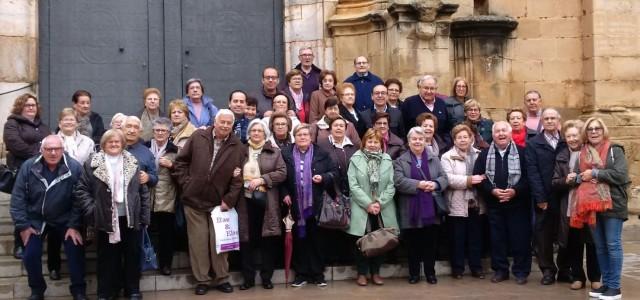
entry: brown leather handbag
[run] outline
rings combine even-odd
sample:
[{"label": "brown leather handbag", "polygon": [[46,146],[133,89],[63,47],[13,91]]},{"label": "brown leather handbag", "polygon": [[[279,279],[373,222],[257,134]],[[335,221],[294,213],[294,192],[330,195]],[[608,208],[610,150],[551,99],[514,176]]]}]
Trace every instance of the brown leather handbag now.
[{"label": "brown leather handbag", "polygon": [[332,197],[326,190],[323,195],[323,203],[318,223],[318,226],[330,229],[339,229],[343,230],[349,228],[351,214],[350,207],[350,198],[340,192],[340,190],[335,183],[335,197]]},{"label": "brown leather handbag", "polygon": [[377,218],[380,228],[374,231],[371,231],[371,226],[369,221],[367,221],[367,226],[366,233],[364,236],[357,240],[356,245],[365,257],[375,257],[384,254],[398,246],[399,242],[398,234],[396,228],[384,228],[380,214]]}]

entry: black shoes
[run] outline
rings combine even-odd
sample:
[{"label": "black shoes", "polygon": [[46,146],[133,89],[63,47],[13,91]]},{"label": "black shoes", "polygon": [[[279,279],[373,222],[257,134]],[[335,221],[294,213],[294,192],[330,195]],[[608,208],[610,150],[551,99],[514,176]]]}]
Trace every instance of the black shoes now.
[{"label": "black shoes", "polygon": [[129,295],[128,299],[133,300],[141,300],[142,298],[142,294],[140,293],[133,293]]},{"label": "black shoes", "polygon": [[61,276],[58,270],[51,270],[49,273],[49,278],[54,281],[62,279],[61,278]]},{"label": "black shoes", "polygon": [[571,275],[564,272],[559,272],[557,276],[557,277],[556,281],[559,282],[569,283],[573,283],[574,280],[573,279]]},{"label": "black shoes", "polygon": [[253,288],[255,284],[254,283],[250,283],[245,281],[242,285],[239,286],[239,289],[242,290],[247,290]]},{"label": "black shoes", "polygon": [[21,246],[16,246],[18,247],[14,247],[13,251],[13,255],[15,259],[17,259],[21,260],[23,257],[24,248]]},{"label": "black shoes", "polygon": [[273,289],[274,287],[273,282],[272,284],[271,280],[263,280],[262,283],[262,287],[265,289]]},{"label": "black shoes", "polygon": [[44,295],[42,294],[32,293],[28,298],[28,300],[44,300]]},{"label": "black shoes", "polygon": [[472,271],[471,274],[472,277],[480,279],[485,279],[485,275],[483,271]]},{"label": "black shoes", "polygon": [[461,279],[463,278],[463,274],[461,273],[452,273],[451,277],[452,276],[455,279]]},{"label": "black shoes", "polygon": [[207,294],[209,287],[207,284],[197,284],[195,290],[195,294],[198,295],[203,295]]},{"label": "black shoes", "polygon": [[541,284],[544,285],[551,285],[555,283],[555,276],[551,274],[544,274],[541,280]]},{"label": "black shoes", "polygon": [[215,288],[219,291],[225,293],[231,293],[233,292],[233,288],[228,282],[216,286]]},{"label": "black shoes", "polygon": [[165,266],[161,268],[160,273],[165,276],[167,276],[171,275],[172,271],[170,267],[166,266]]},{"label": "black shoes", "polygon": [[495,273],[491,280],[491,282],[496,283],[498,283],[509,279],[509,275],[508,274],[496,273]]},{"label": "black shoes", "polygon": [[527,283],[527,278],[525,277],[516,277],[516,279],[515,280],[518,285],[523,285]]},{"label": "black shoes", "polygon": [[427,275],[426,278],[427,283],[432,284],[437,284],[437,279],[435,275]]},{"label": "black shoes", "polygon": [[418,276],[409,276],[408,282],[410,283],[408,284],[415,284],[419,282],[420,281],[420,277]]}]

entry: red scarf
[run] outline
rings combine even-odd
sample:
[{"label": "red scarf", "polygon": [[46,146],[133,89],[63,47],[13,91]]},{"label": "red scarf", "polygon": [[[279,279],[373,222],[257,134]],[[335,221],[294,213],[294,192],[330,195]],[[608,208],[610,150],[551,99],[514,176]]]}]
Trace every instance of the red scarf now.
[{"label": "red scarf", "polygon": [[[576,202],[576,208],[572,213],[570,220],[570,226],[576,228],[582,228],[585,223],[594,226],[596,222],[596,213],[605,211],[612,208],[612,202],[609,185],[607,183],[595,180],[581,182],[575,192]],[[606,168],[607,153],[610,147],[610,142],[606,140],[596,147],[587,144],[582,147],[579,159],[579,169],[583,171],[591,169],[596,169],[601,170]]]},{"label": "red scarf", "polygon": [[517,145],[523,147],[525,147],[527,131],[526,128],[522,128],[524,129],[518,130],[520,131],[512,130],[512,139],[515,143]]}]

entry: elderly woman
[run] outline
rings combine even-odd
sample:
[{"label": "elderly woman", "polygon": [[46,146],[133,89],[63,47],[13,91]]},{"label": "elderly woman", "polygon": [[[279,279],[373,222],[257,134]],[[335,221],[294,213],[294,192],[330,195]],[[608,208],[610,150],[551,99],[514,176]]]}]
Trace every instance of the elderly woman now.
[{"label": "elderly woman", "polygon": [[430,113],[421,113],[416,119],[416,125],[423,129],[426,149],[428,150],[430,155],[438,157],[446,151],[446,143],[436,134],[438,126],[438,121],[436,116]]},{"label": "elderly woman", "polygon": [[515,108],[507,111],[507,120],[512,128],[512,136],[513,142],[517,145],[521,147],[526,147],[526,141],[538,133],[534,130],[530,129],[526,126],[526,122],[527,118],[525,112],[520,108]]},{"label": "elderly woman", "polygon": [[142,230],[149,225],[150,217],[149,192],[146,185],[140,183],[139,169],[135,157],[124,149],[125,145],[125,137],[121,131],[112,129],[105,132],[100,142],[101,150],[93,156],[84,165],[84,171],[75,188],[74,195],[80,202],[88,224],[97,230],[97,293],[99,298],[109,299],[117,296],[119,287],[124,287],[124,295],[130,299],[142,299],[139,284],[140,278]]},{"label": "elderly woman", "polygon": [[483,233],[481,215],[486,214],[486,207],[483,199],[479,198],[473,185],[478,184],[484,179],[484,175],[473,175],[473,167],[480,151],[472,146],[474,140],[472,130],[467,125],[459,124],[452,129],[452,136],[454,143],[454,147],[442,155],[441,162],[442,168],[448,180],[449,185],[445,192],[445,199],[447,200],[450,212],[448,216],[451,238],[451,257],[452,276],[456,279],[462,279],[465,267],[465,254],[468,253],[467,259],[472,276],[481,279],[485,277],[481,263]]},{"label": "elderly woman", "polygon": [[296,117],[304,123],[309,118],[310,108],[310,94],[305,93],[303,89],[303,83],[304,79],[301,71],[294,68],[285,74],[285,79],[287,83],[287,88],[282,92],[292,99],[291,103],[296,106],[289,109],[296,112]]},{"label": "elderly woman", "polygon": [[340,188],[342,193],[349,196],[349,186],[347,178],[347,171],[351,157],[358,150],[346,135],[347,122],[343,117],[338,117],[331,120],[329,124],[330,132],[327,142],[318,144],[318,146],[328,153],[337,166],[337,175],[340,181]]},{"label": "elderly woman", "polygon": [[[292,126],[290,127],[294,128],[300,124],[300,121],[295,113],[293,113],[293,108],[289,107],[290,102],[289,97],[285,94],[277,92],[272,101],[272,109],[273,113],[281,113],[286,114],[289,118],[291,122]],[[266,125],[268,127],[270,127],[271,116],[265,116],[262,120]],[[292,130],[290,132],[292,135]]]},{"label": "elderly woman", "polygon": [[[40,107],[37,98],[30,94],[26,93],[16,98],[7,121],[4,126],[3,141],[8,152],[6,162],[8,167],[13,170],[18,170],[25,161],[40,152],[40,143],[44,138],[50,134],[50,129],[40,120]],[[21,259],[24,248],[20,236],[18,232],[14,232],[14,258]]]},{"label": "elderly woman", "polygon": [[105,130],[103,120],[101,116],[98,113],[91,111],[91,106],[92,96],[87,90],[78,90],[72,95],[73,109],[76,111],[79,121],[78,131],[82,134],[88,136],[93,140],[95,144],[99,144],[101,137]]},{"label": "elderly woman", "polygon": [[146,142],[151,140],[154,135],[152,129],[154,120],[165,116],[160,108],[161,96],[159,89],[155,88],[148,88],[143,91],[143,108],[135,115],[140,117],[142,124],[143,130],[141,134],[141,138]]},{"label": "elderly woman", "polygon": [[244,180],[244,201],[238,201],[239,226],[241,243],[242,271],[244,282],[240,287],[242,291],[253,287],[255,283],[255,273],[254,252],[259,251],[261,258],[261,268],[260,273],[263,289],[273,289],[272,279],[278,239],[282,231],[281,225],[279,185],[285,181],[287,177],[286,166],[279,149],[273,146],[267,139],[270,135],[269,130],[261,120],[255,119],[248,126],[249,137],[246,157],[242,173]]},{"label": "elderly woman", "polygon": [[272,135],[268,138],[272,146],[281,149],[283,149],[293,144],[294,142],[292,133],[293,129],[292,119],[285,114],[287,113],[277,112],[270,116],[269,128],[272,134]]},{"label": "elderly woman", "polygon": [[446,175],[442,170],[440,160],[427,149],[425,139],[427,135],[421,127],[412,127],[407,137],[410,150],[401,155],[394,163],[394,175],[399,211],[401,234],[405,242],[408,251],[409,269],[409,284],[416,284],[420,279],[420,263],[422,262],[427,282],[431,284],[437,284],[435,271],[437,227],[440,221],[437,209],[436,197],[441,197],[442,191],[446,190],[448,183]]},{"label": "elderly woman", "polygon": [[[367,233],[367,230],[373,231],[382,226],[389,228],[398,228],[396,216],[396,207],[394,199],[395,190],[393,180],[393,164],[390,156],[382,151],[383,138],[381,133],[374,129],[369,129],[363,137],[362,147],[352,156],[348,170],[349,185],[351,193],[351,221],[347,233],[353,236],[354,242]],[[373,285],[383,285],[383,281],[380,275],[380,267],[384,259],[383,255],[375,257],[364,257],[362,253],[356,249],[356,260],[358,276],[356,282],[360,287],[368,284],[367,276],[370,272]]]},{"label": "elderly woman", "polygon": [[59,122],[58,124],[59,130],[57,134],[61,137],[64,142],[65,151],[73,158],[82,164],[87,160],[94,151],[95,146],[93,140],[86,136],[82,135],[77,131],[78,125],[78,120],[75,111],[71,108],[64,108],[59,115]]},{"label": "elderly woman", "polygon": [[298,287],[303,286],[308,282],[315,283],[319,286],[327,286],[323,275],[324,267],[321,250],[321,239],[316,217],[320,212],[322,205],[323,194],[325,190],[334,186],[333,179],[335,175],[335,165],[327,153],[312,143],[310,125],[304,123],[294,128],[295,145],[282,150],[282,155],[287,167],[287,180],[281,189],[284,203],[291,207],[291,211],[296,223],[293,230],[294,240],[293,267],[296,277],[291,286]]},{"label": "elderly woman", "polygon": [[628,198],[626,190],[630,183],[628,172],[628,166],[623,147],[612,142],[609,137],[609,130],[601,119],[592,117],[586,121],[582,132],[582,138],[586,141],[580,152],[578,167],[575,171],[581,182],[576,191],[576,198],[575,209],[571,212],[570,226],[581,229],[585,223],[591,226],[592,233],[599,265],[602,273],[602,286],[589,292],[590,296],[605,299],[621,299],[620,280],[623,258],[621,238],[622,224],[628,217]]},{"label": "elderly woman", "polygon": [[127,117],[125,114],[121,113],[116,113],[112,118],[111,122],[110,123],[110,127],[111,129],[115,129],[122,130],[124,121],[125,121]]},{"label": "elderly woman", "polygon": [[389,106],[395,108],[400,108],[403,100],[400,98],[402,91],[402,83],[399,79],[395,78],[390,78],[385,81],[384,85],[387,87],[387,97],[388,95],[387,101]]},{"label": "elderly woman", "polygon": [[[558,242],[561,247],[565,247],[569,250],[567,254],[570,259],[572,283],[570,289],[577,290],[584,288],[588,276],[592,289],[597,289],[601,287],[600,279],[601,275],[593,242],[590,231],[588,227],[578,228],[569,228],[569,218],[575,209],[576,200],[575,189],[579,183],[577,179],[576,166],[582,145],[582,140],[580,133],[584,123],[579,120],[569,120],[562,125],[562,135],[566,142],[568,147],[560,151],[556,156],[552,186],[561,196],[561,229],[559,232]],[[583,264],[585,248],[586,247],[587,276],[585,276]]]},{"label": "elderly woman", "polygon": [[480,102],[474,99],[470,99],[464,102],[464,122],[473,132],[474,144],[473,146],[481,150],[487,148],[491,143],[493,139],[492,136],[492,131],[493,121],[482,117]]},{"label": "elderly woman", "polygon": [[[312,142],[317,143],[323,143],[327,141],[330,134],[329,129],[329,124],[331,119],[334,119],[340,116],[340,112],[338,103],[338,99],[334,97],[331,97],[326,100],[325,105],[324,116],[317,122],[311,126],[311,132]],[[346,135],[356,147],[360,147],[360,138],[354,126],[351,122],[347,122]]]},{"label": "elderly woman", "polygon": [[188,139],[196,129],[196,128],[193,124],[189,122],[189,112],[188,107],[183,100],[179,99],[173,99],[169,104],[169,109],[170,117],[172,124],[170,135],[170,139],[174,145],[176,145],[180,150],[183,147]]},{"label": "elderly woman", "polygon": [[174,251],[173,247],[176,231],[175,226],[176,222],[175,217],[175,203],[177,192],[177,187],[171,176],[171,172],[178,149],[169,139],[171,127],[171,121],[165,117],[161,117],[154,120],[151,125],[153,137],[150,141],[145,143],[153,155],[155,163],[158,180],[156,186],[150,189],[150,195],[152,215],[152,223],[156,225],[158,233],[158,244],[157,248],[158,256],[158,263],[161,274],[167,276],[171,274],[171,268]]},{"label": "elderly woman", "polygon": [[205,94],[204,86],[201,79],[195,78],[190,78],[185,85],[185,92],[186,96],[182,99],[188,108],[188,120],[197,128],[205,128],[213,124],[215,116],[219,110],[213,103],[213,99]]},{"label": "elderly woman", "polygon": [[359,137],[363,136],[368,128],[363,115],[355,109],[355,88],[353,84],[349,83],[340,83],[337,87],[337,94],[339,98],[339,112],[342,117],[349,122],[353,124],[357,132]]},{"label": "elderly woman", "polygon": [[389,155],[393,161],[400,156],[405,150],[404,143],[401,139],[389,130],[390,119],[390,115],[385,112],[378,112],[373,116],[372,121],[374,128],[378,130],[383,137],[383,141],[382,146],[383,152],[389,154]]},{"label": "elderly woman", "polygon": [[324,104],[329,97],[337,95],[336,94],[335,86],[337,82],[337,78],[335,72],[330,70],[322,70],[319,77],[320,82],[320,89],[316,90],[311,93],[310,102],[310,113],[308,121],[309,123],[313,123],[318,121],[322,118],[324,110]]},{"label": "elderly woman", "polygon": [[457,77],[453,79],[453,84],[451,92],[451,96],[445,99],[445,103],[447,108],[447,112],[451,119],[451,125],[452,127],[464,121],[465,117],[464,103],[468,100],[469,88],[468,83],[465,78],[461,77]]}]

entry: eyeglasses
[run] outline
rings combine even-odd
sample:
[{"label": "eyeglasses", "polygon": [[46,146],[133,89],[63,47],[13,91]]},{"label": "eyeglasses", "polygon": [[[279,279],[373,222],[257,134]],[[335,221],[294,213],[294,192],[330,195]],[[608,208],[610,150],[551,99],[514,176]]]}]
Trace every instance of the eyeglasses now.
[{"label": "eyeglasses", "polygon": [[377,91],[379,92],[373,92],[374,95],[378,96],[382,96],[387,95],[387,92],[381,91]]},{"label": "eyeglasses", "polygon": [[37,107],[37,104],[24,104],[24,107],[27,108],[32,108]]},{"label": "eyeglasses", "polygon": [[421,88],[427,91],[436,91],[437,89],[437,87],[423,87]]},{"label": "eyeglasses", "polygon": [[276,76],[264,76],[263,78],[266,80],[273,81],[280,79]]},{"label": "eyeglasses", "polygon": [[375,122],[374,125],[377,126],[388,126],[388,122]]},{"label": "eyeglasses", "polygon": [[154,129],[152,130],[156,133],[166,133],[170,130],[164,129]]},{"label": "eyeglasses", "polygon": [[287,123],[274,123],[274,127],[283,127],[287,126]]},{"label": "eyeglasses", "polygon": [[64,150],[64,148],[60,147],[44,147],[43,150],[48,153],[54,153],[59,152]]},{"label": "eyeglasses", "polygon": [[585,131],[590,132],[599,132],[603,131],[603,127],[589,127],[585,129],[587,130]]},{"label": "eyeglasses", "polygon": [[369,62],[364,62],[360,61],[362,62],[356,62],[355,65],[367,65],[368,63]]},{"label": "eyeglasses", "polygon": [[298,56],[305,57],[312,57],[315,55],[311,54],[301,54]]}]

